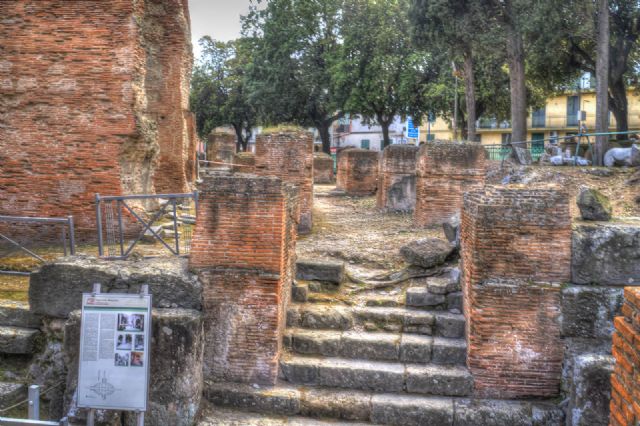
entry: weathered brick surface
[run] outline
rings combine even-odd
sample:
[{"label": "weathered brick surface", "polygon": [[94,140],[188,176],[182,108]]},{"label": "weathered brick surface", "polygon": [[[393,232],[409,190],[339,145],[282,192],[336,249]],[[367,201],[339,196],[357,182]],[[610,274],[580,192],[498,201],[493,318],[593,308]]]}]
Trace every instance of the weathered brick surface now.
[{"label": "weathered brick surface", "polygon": [[474,376],[476,393],[484,397],[507,398],[536,396],[545,397],[557,395],[559,391],[563,348],[560,338],[560,285],[569,280],[571,255],[571,227],[568,195],[554,187],[535,188],[509,187],[491,187],[465,194],[461,225],[464,307],[467,322],[468,366]]},{"label": "weathered brick surface", "polygon": [[79,232],[95,232],[94,193],[116,195],[170,190],[176,192],[187,189],[187,150],[191,149],[189,142],[187,101],[192,57],[190,46],[188,5],[186,0],[153,0],[67,1],[8,0],[0,2],[0,157],[0,214],[19,214],[25,216],[59,216],[74,215]]},{"label": "weathered brick surface", "polygon": [[255,154],[248,152],[239,152],[234,155],[233,162],[234,165],[233,170],[238,172],[249,173],[253,173],[255,166]]},{"label": "weathered brick surface", "polygon": [[313,135],[309,132],[301,130],[299,131],[279,131],[261,134],[256,137],[256,156],[254,172],[259,175],[268,176],[275,176],[288,183],[296,185],[299,189],[300,214],[299,219],[298,232],[302,234],[311,232],[312,226],[313,188]]},{"label": "weathered brick surface", "polygon": [[616,363],[611,379],[612,393],[610,407],[611,414],[610,421],[611,426],[637,426],[640,422],[640,287],[627,287],[624,292],[625,302],[622,310],[623,315],[615,319],[615,329],[612,352]]},{"label": "weathered brick surface", "polygon": [[205,378],[221,381],[273,384],[276,380],[286,311],[295,261],[296,220],[298,213],[297,187],[286,185],[278,178],[241,174],[227,174],[219,172],[206,175],[201,186],[198,219],[192,243],[190,266],[197,271],[203,286],[203,304],[205,319],[205,349],[204,360]]},{"label": "weathered brick surface", "polygon": [[329,155],[325,153],[314,153],[314,183],[321,184],[328,184],[333,183],[334,179],[334,162],[333,158]]},{"label": "weathered brick surface", "polygon": [[208,167],[219,168],[225,166],[221,164],[213,164],[216,162],[228,164],[234,163],[234,156],[236,152],[236,144],[237,140],[234,134],[227,132],[212,132],[207,138],[206,156],[208,161],[215,162],[207,165]]},{"label": "weathered brick surface", "polygon": [[361,149],[345,149],[338,154],[337,177],[337,188],[345,191],[348,195],[361,196],[371,195],[376,192],[377,182],[379,156],[378,152]]},{"label": "weathered brick surface", "polygon": [[407,145],[389,145],[383,152],[380,162],[377,198],[377,208],[393,211],[412,211],[415,207],[416,195],[415,191],[416,171],[418,147]]},{"label": "weathered brick surface", "polygon": [[483,147],[476,143],[463,143],[441,142],[428,142],[419,148],[416,183],[416,203],[414,215],[414,220],[417,226],[425,226],[441,224],[461,210],[464,192],[471,191],[482,188],[485,181],[485,159],[486,155]]}]

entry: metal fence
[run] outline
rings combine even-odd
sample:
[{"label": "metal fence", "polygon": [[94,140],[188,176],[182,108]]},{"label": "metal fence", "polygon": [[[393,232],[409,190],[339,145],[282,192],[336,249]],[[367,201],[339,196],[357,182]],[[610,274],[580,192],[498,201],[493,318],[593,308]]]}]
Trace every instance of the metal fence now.
[{"label": "metal fence", "polygon": [[156,247],[148,247],[140,253],[145,256],[157,256],[158,243],[161,251],[168,251],[174,256],[189,255],[198,199],[198,192],[193,193],[171,194],[154,194],[119,196],[101,196],[96,193],[96,218],[99,256],[114,259],[127,259],[143,240],[152,244]]},{"label": "metal fence", "polygon": [[[48,258],[53,258],[75,254],[75,240],[74,221],[72,215],[65,218],[52,218],[5,216],[0,216],[0,274],[8,275],[30,275],[30,272],[23,269],[32,269],[29,265],[37,266],[46,262]],[[21,262],[20,266],[9,267],[10,260],[15,258],[26,257],[30,262]]]},{"label": "metal fence", "polygon": [[[23,405],[27,405],[28,409],[28,419],[23,419],[4,417],[0,417],[0,426],[67,426],[68,422],[67,418],[64,418],[59,421],[46,421],[40,420],[40,394],[41,396],[40,386],[36,385],[31,385],[28,389],[28,398],[9,407],[0,409],[0,414],[3,414]],[[65,383],[63,381],[43,391],[42,394],[45,394],[51,390],[56,388]]]}]

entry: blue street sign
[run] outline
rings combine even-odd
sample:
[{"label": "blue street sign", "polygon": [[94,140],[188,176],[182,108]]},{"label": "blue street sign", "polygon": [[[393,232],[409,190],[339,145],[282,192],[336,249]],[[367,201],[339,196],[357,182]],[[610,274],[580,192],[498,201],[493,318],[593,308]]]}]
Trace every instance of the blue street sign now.
[{"label": "blue street sign", "polygon": [[411,117],[407,117],[406,130],[406,137],[408,138],[419,139],[419,128],[416,128]]}]

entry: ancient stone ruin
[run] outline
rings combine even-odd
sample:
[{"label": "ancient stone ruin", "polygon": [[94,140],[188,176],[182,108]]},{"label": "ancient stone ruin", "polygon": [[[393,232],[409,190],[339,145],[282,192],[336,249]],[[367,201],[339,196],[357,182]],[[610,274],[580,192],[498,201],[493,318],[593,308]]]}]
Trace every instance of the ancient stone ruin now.
[{"label": "ancient stone ruin", "polygon": [[264,176],[276,176],[284,182],[294,184],[299,188],[300,206],[298,222],[298,232],[302,234],[310,233],[312,226],[313,190],[313,135],[309,132],[302,130],[291,130],[275,129],[274,131],[262,133],[256,137],[255,173]]},{"label": "ancient stone ruin", "polygon": [[383,152],[380,162],[377,197],[377,207],[384,210],[391,211],[409,212],[414,210],[416,199],[416,169],[418,148],[410,145],[389,145]]},{"label": "ancient stone ruin", "polygon": [[428,142],[419,148],[416,184],[416,203],[414,215],[414,220],[417,226],[425,226],[441,224],[460,211],[464,192],[482,188],[485,180],[485,150],[479,143],[461,143],[439,142]]},{"label": "ancient stone ruin", "polygon": [[79,231],[95,230],[94,197],[96,193],[111,195],[188,191],[194,178],[195,147],[192,116],[187,107],[192,60],[187,0],[128,2],[8,1],[0,2],[0,37],[3,41],[0,53],[0,189],[0,215],[20,212],[22,216],[74,216]]},{"label": "ancient stone ruin", "polygon": [[248,152],[239,152],[234,155],[233,162],[234,166],[232,170],[245,173],[253,173],[255,165],[255,154]]},{"label": "ancient stone ruin", "polygon": [[227,164],[232,164],[234,161],[234,156],[236,153],[236,144],[237,142],[235,134],[230,132],[214,131],[209,134],[207,138],[206,153],[207,161],[212,162],[207,164],[207,167],[219,168],[223,167]]},{"label": "ancient stone ruin", "polygon": [[319,184],[329,184],[334,182],[334,162],[333,158],[329,155],[325,153],[314,153],[314,183]]},{"label": "ancient stone ruin", "polygon": [[348,148],[338,153],[337,178],[336,184],[337,189],[342,190],[348,195],[361,196],[371,195],[375,193],[377,186],[378,164],[379,153],[363,149],[358,149]]}]

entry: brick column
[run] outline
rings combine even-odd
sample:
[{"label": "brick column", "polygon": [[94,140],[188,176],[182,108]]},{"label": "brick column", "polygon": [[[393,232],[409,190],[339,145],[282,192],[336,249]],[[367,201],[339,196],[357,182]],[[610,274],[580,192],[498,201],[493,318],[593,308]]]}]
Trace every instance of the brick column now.
[{"label": "brick column", "polygon": [[334,179],[334,162],[333,158],[329,155],[325,153],[314,153],[314,183],[321,184],[328,184],[333,183]]},{"label": "brick column", "polygon": [[418,147],[407,145],[390,145],[383,151],[379,171],[377,199],[377,207],[381,209],[392,211],[401,211],[406,212],[414,210],[416,198],[415,185]]},{"label": "brick column", "polygon": [[560,387],[563,347],[560,337],[560,296],[561,284],[569,281],[571,254],[571,223],[568,195],[554,187],[534,188],[510,186],[506,187],[491,187],[465,194],[461,225],[463,284],[468,349],[467,364],[474,377],[475,391],[478,396],[496,398],[549,397],[557,395]]},{"label": "brick column", "polygon": [[275,176],[288,183],[296,185],[299,189],[300,213],[299,217],[298,232],[304,234],[311,232],[312,226],[313,191],[313,134],[302,129],[298,131],[278,131],[260,134],[256,138],[256,148],[255,173],[264,176]]},{"label": "brick column", "polygon": [[338,154],[337,177],[337,188],[345,191],[348,195],[361,196],[373,195],[376,191],[379,162],[379,153],[363,149],[354,149],[350,148],[342,151]]},{"label": "brick column", "polygon": [[197,223],[192,243],[190,265],[198,274],[203,286],[203,304],[205,319],[205,343],[204,362],[205,378],[221,381],[274,384],[277,376],[282,337],[295,257],[297,190],[293,186],[284,184],[277,178],[219,172],[208,175],[201,184]]},{"label": "brick column", "polygon": [[485,181],[485,150],[479,143],[430,142],[421,146],[418,156],[416,187],[416,203],[414,215],[415,224],[419,226],[439,225],[458,213],[462,207],[463,193],[482,188]]},{"label": "brick column", "polygon": [[637,426],[640,422],[640,287],[627,287],[624,292],[625,300],[622,310],[623,316],[616,318],[614,322],[615,326],[615,332],[613,336],[613,347],[612,352],[616,360],[616,364],[611,379],[612,391],[610,407],[611,414],[610,421],[610,426]]}]

